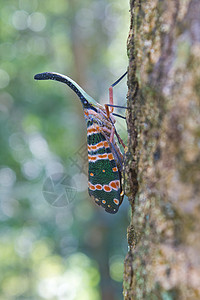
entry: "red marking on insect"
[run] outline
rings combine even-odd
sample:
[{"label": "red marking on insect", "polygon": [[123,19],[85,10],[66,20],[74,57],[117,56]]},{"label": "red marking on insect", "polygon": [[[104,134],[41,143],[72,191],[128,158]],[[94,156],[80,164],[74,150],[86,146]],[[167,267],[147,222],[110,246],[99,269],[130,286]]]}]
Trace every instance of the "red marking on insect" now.
[{"label": "red marking on insect", "polygon": [[94,155],[89,155],[88,153],[88,160],[92,162],[94,162],[98,160],[104,159],[108,159],[108,154],[104,154]]},{"label": "red marking on insect", "polygon": [[96,185],[95,186],[97,190],[102,190],[102,185],[98,184]]},{"label": "red marking on insect", "polygon": [[97,129],[93,127],[93,128],[88,129],[87,132],[89,134],[98,132],[97,131]]},{"label": "red marking on insect", "polygon": [[88,149],[89,151],[96,150],[97,150],[105,145],[104,144],[103,142],[99,142],[99,143],[95,145],[90,145],[92,146],[88,145]]},{"label": "red marking on insect", "polygon": [[106,154],[99,154],[97,157],[100,159],[107,159],[108,157],[108,155]]},{"label": "red marking on insect", "polygon": [[109,148],[109,145],[107,141],[102,141],[94,145],[88,145],[88,151],[97,150],[103,147],[108,148]]},{"label": "red marking on insect", "polygon": [[104,142],[104,147],[107,148],[109,147],[109,145],[107,141]]},{"label": "red marking on insect", "polygon": [[110,161],[115,159],[114,158],[114,157],[112,153],[110,153],[109,155],[108,153],[108,158]]},{"label": "red marking on insect", "polygon": [[97,157],[96,156],[88,155],[88,159],[89,161],[93,161],[93,162],[97,160]]},{"label": "red marking on insect", "polygon": [[118,186],[119,189],[120,185],[120,182],[121,181],[117,180],[115,181],[117,186]]},{"label": "red marking on insect", "polygon": [[102,189],[107,192],[110,192],[112,189],[117,191],[118,190],[120,186],[120,181],[118,180],[114,180],[116,181],[112,181],[108,184],[110,185],[103,185],[103,186],[99,184],[93,185],[89,182],[88,181],[88,185],[89,189],[94,190],[102,190]]},{"label": "red marking on insect", "polygon": [[108,185],[104,185],[103,187],[104,191],[109,192],[111,191],[111,189]]},{"label": "red marking on insect", "polygon": [[88,144],[88,151],[97,150],[97,146],[96,145],[92,146],[89,146]]},{"label": "red marking on insect", "polygon": [[95,191],[96,189],[94,185],[93,185],[89,182],[88,181],[88,186],[90,190]]},{"label": "red marking on insect", "polygon": [[93,126],[95,125],[93,125],[91,126],[87,129],[87,135],[88,135],[100,132],[100,129],[98,125]]},{"label": "red marking on insect", "polygon": [[118,189],[117,185],[115,181],[112,182],[108,185],[115,190],[119,190]]},{"label": "red marking on insect", "polygon": [[119,205],[119,200],[114,198],[113,201],[116,205]]}]

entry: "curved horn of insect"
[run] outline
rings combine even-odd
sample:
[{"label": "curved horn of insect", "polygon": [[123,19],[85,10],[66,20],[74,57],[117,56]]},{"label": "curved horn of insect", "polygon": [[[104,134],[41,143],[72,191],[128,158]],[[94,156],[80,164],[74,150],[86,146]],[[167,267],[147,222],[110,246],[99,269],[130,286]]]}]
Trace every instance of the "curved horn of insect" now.
[{"label": "curved horn of insect", "polygon": [[91,103],[96,105],[96,101],[90,96],[74,81],[70,78],[64,75],[58,73],[52,72],[43,72],[45,73],[40,73],[35,75],[34,78],[36,80],[52,80],[59,81],[68,85],[77,95],[80,99],[82,103],[85,107],[86,103],[87,105],[86,100]]}]

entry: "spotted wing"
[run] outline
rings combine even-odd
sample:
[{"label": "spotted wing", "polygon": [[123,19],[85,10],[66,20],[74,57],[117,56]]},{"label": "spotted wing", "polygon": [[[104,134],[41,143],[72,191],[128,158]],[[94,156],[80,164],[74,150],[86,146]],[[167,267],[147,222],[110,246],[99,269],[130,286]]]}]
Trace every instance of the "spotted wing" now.
[{"label": "spotted wing", "polygon": [[92,196],[97,204],[102,206],[105,210],[105,211],[113,214],[117,212],[122,200],[120,195],[121,189],[121,182],[120,173],[116,164],[115,160],[108,143],[104,135],[100,132],[99,128],[96,123],[89,121],[87,123],[87,136],[88,150],[89,172],[89,178],[88,183],[89,195]]}]

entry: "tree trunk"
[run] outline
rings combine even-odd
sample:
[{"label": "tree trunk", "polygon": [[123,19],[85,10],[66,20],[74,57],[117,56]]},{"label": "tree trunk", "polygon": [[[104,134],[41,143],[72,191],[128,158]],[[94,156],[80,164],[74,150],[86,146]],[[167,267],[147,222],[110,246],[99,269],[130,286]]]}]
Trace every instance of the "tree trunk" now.
[{"label": "tree trunk", "polygon": [[124,281],[124,299],[200,299],[200,157],[199,153],[200,147],[199,97],[200,93],[200,0],[149,0],[143,1],[131,0],[131,25],[128,43],[129,66],[128,79],[128,105],[129,109],[127,119],[129,136],[128,149],[126,156],[126,190],[132,209],[131,221],[128,231],[128,237],[129,251],[125,260]]}]

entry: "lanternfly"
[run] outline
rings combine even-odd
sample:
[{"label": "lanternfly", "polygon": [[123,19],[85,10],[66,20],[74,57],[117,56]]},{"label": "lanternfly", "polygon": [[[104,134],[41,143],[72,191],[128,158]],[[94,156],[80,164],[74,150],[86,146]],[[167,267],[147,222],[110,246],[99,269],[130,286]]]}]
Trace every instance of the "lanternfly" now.
[{"label": "lanternfly", "polygon": [[89,195],[93,198],[96,203],[104,208],[106,212],[114,214],[117,212],[123,200],[124,193],[122,190],[121,177],[123,156],[117,143],[114,137],[115,135],[121,145],[125,147],[115,128],[114,124],[115,122],[114,115],[121,116],[114,113],[113,112],[114,107],[120,107],[113,105],[113,88],[127,73],[127,72],[116,81],[109,89],[109,94],[110,104],[105,105],[104,107],[98,103],[83,90],[78,84],[68,77],[57,73],[46,72],[35,75],[33,79],[40,80],[55,80],[66,84],[77,94],[81,101],[87,126],[88,163],[89,161],[88,176],[88,187]]}]

